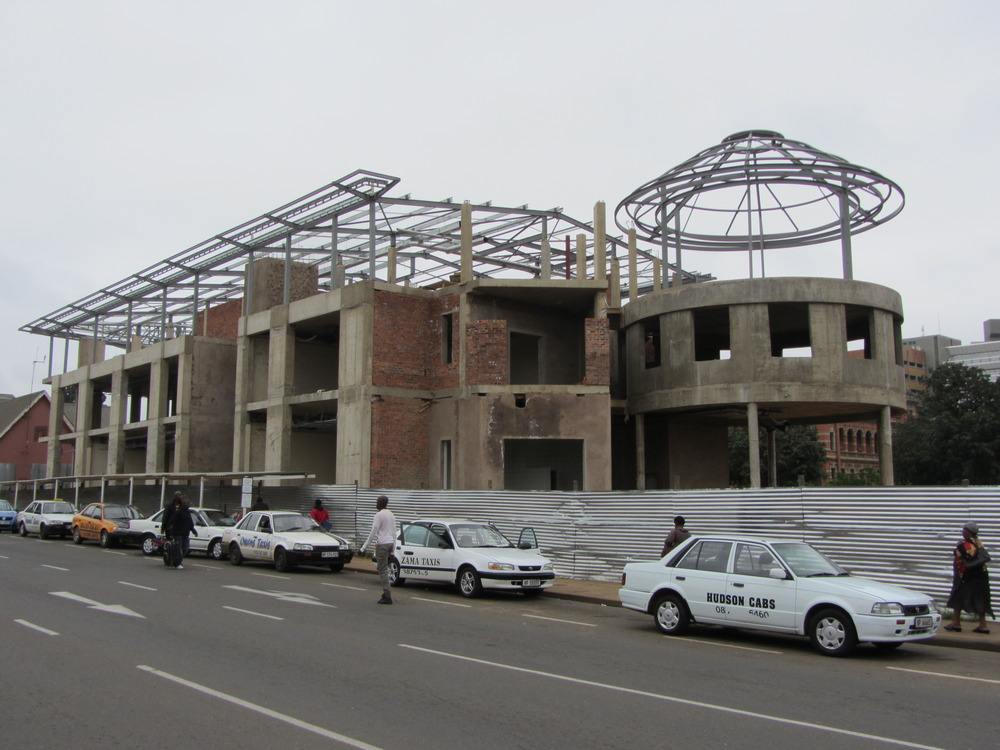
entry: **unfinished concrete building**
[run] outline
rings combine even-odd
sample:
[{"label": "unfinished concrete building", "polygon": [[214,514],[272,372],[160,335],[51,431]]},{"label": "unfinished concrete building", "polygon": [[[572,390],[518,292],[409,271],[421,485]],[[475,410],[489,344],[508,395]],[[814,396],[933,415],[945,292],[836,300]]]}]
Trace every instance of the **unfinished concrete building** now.
[{"label": "unfinished concrete building", "polygon": [[[759,419],[826,422],[902,408],[902,376],[892,354],[902,306],[893,290],[849,279],[752,279],[727,283],[682,269],[681,248],[709,249],[679,221],[721,169],[685,173],[679,193],[665,174],[622,202],[617,213],[625,238],[608,236],[601,202],[589,224],[552,210],[393,197],[398,178],[360,170],[21,328],[50,337],[50,364],[56,339],[65,339],[64,374],[49,373],[55,406],[69,395],[78,407],[77,431],[50,442],[50,476],[55,476],[60,442],[73,445],[76,475],[174,471],[309,472],[317,482],[395,488],[611,490],[648,487],[711,487],[728,485],[725,429]],[[876,221],[846,171],[839,171],[837,230],[844,238]],[[775,246],[762,228],[725,239],[752,254]],[[773,144],[781,135],[755,133],[726,140],[723,148],[746,157],[739,144]],[[862,340],[867,354],[861,363],[842,355],[847,342]],[[783,358],[788,347],[809,347],[809,357]],[[79,341],[76,366],[68,367],[70,340]],[[107,345],[125,352],[105,359]],[[758,200],[755,216],[769,210]]]}]

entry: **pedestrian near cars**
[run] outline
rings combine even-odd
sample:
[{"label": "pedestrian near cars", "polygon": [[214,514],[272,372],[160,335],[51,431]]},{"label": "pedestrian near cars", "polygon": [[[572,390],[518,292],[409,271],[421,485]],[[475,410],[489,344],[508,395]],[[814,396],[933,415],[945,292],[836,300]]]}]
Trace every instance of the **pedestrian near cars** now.
[{"label": "pedestrian near cars", "polygon": [[316,499],[314,506],[310,513],[311,518],[326,531],[330,531],[332,529],[332,525],[329,519],[329,513],[324,507],[321,499]]},{"label": "pedestrian near cars", "polygon": [[182,560],[189,552],[189,537],[191,533],[198,535],[190,511],[190,504],[183,492],[177,491],[174,495],[172,503],[164,513],[161,529],[166,539],[179,548],[179,555],[175,558],[179,561],[174,567],[178,569],[183,569]]},{"label": "pedestrian near cars", "polygon": [[665,556],[670,551],[691,537],[691,533],[685,529],[685,518],[679,515],[674,518],[674,528],[670,531],[665,539],[661,555],[661,557]]},{"label": "pedestrian near cars", "polygon": [[953,620],[943,629],[959,633],[962,629],[960,619],[962,611],[970,612],[978,616],[980,624],[971,632],[985,634],[990,632],[986,625],[986,614],[995,620],[995,616],[991,607],[991,596],[987,563],[990,558],[985,546],[979,538],[979,526],[974,522],[967,522],[962,529],[963,538],[956,546],[953,552],[953,586],[947,605],[953,608]]},{"label": "pedestrian near cars", "polygon": [[378,604],[392,604],[391,591],[391,586],[389,578],[389,558],[391,554],[396,536],[396,523],[394,515],[388,508],[388,499],[384,494],[376,499],[376,513],[373,519],[372,529],[358,553],[363,555],[370,543],[374,542],[376,564],[383,591],[382,597],[378,600]]}]

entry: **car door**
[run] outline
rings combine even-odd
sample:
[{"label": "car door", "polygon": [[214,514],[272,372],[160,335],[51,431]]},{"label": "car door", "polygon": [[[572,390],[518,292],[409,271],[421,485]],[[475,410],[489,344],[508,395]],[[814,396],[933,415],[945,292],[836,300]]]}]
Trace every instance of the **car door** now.
[{"label": "car door", "polygon": [[403,523],[401,532],[402,540],[397,546],[397,558],[400,564],[402,577],[438,581],[452,581],[454,577],[454,552],[446,527],[442,524]]},{"label": "car door", "polygon": [[40,504],[37,500],[29,504],[22,513],[22,522],[28,532],[37,533],[40,524],[38,511]]},{"label": "car door", "polygon": [[92,504],[84,509],[82,521],[80,524],[80,530],[81,534],[84,538],[93,539],[99,537],[99,527],[101,519],[101,506],[97,504]]},{"label": "car door", "polygon": [[678,588],[683,594],[692,615],[697,621],[724,623],[727,619],[731,605],[727,595],[727,568],[733,545],[731,541],[703,539],[692,545],[674,567],[674,579]]},{"label": "car door", "polygon": [[246,534],[246,539],[243,551],[245,558],[256,560],[270,560],[270,551],[273,535],[272,519],[270,515],[260,514],[256,522]]},{"label": "car door", "polygon": [[189,537],[189,548],[194,551],[205,552],[211,539],[211,530],[205,518],[200,511],[192,510],[191,515],[194,526],[194,531]]},{"label": "car door", "polygon": [[[796,585],[782,565],[764,544],[737,542],[733,561],[733,566],[727,582],[727,593],[733,597],[727,607],[730,624],[748,627],[774,629],[791,632],[795,630]],[[780,571],[781,578],[774,577],[778,574],[771,571]]]}]

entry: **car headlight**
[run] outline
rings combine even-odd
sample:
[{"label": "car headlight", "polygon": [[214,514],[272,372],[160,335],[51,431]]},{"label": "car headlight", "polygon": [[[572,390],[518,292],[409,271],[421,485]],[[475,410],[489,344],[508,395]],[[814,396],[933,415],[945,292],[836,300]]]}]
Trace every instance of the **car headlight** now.
[{"label": "car headlight", "polygon": [[901,615],[903,612],[902,604],[894,602],[879,602],[874,604],[873,604],[871,612],[874,615]]},{"label": "car headlight", "polygon": [[495,562],[491,562],[487,565],[490,570],[505,571],[511,571],[515,569],[514,564]]},{"label": "car headlight", "polygon": [[550,563],[545,563],[542,567],[543,572],[544,571],[549,571],[553,570],[553,563],[549,562]]},{"label": "car headlight", "polygon": [[310,544],[300,543],[295,543],[293,546],[293,550],[298,551],[312,551],[314,546]]}]

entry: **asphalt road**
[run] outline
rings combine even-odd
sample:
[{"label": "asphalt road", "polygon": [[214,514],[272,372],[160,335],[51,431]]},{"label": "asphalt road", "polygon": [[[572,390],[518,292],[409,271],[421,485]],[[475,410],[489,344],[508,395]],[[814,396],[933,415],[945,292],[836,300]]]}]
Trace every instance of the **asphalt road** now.
[{"label": "asphalt road", "polygon": [[911,644],[889,654],[861,647],[851,659],[829,659],[813,653],[805,640],[699,627],[683,638],[660,637],[649,618],[623,609],[542,597],[492,596],[470,601],[445,588],[406,586],[396,590],[394,606],[377,606],[378,580],[372,575],[303,568],[284,575],[253,563],[239,567],[191,556],[179,572],[132,549],[114,551],[3,534],[0,538],[0,676],[3,712],[2,746],[30,748],[263,748],[371,747],[416,750],[439,748],[773,748],[985,748],[1000,745],[995,711],[1000,702],[1000,654]]}]

